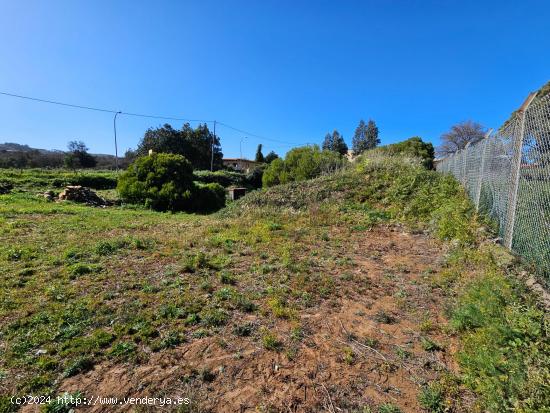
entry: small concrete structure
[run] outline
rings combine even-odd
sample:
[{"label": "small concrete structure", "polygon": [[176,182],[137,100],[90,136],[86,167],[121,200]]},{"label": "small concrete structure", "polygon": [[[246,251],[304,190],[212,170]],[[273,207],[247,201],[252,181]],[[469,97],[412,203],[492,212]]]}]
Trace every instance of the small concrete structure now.
[{"label": "small concrete structure", "polygon": [[254,161],[242,158],[223,158],[223,165],[230,168],[234,169],[236,171],[248,173],[260,163]]},{"label": "small concrete structure", "polygon": [[228,189],[229,197],[230,199],[234,201],[240,198],[246,194],[246,188],[230,188]]}]

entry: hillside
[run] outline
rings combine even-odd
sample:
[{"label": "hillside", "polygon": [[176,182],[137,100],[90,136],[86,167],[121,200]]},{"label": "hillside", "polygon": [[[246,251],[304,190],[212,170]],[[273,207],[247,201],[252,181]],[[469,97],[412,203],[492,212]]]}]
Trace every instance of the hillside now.
[{"label": "hillside", "polygon": [[[7,143],[0,143],[0,168],[11,168],[15,167],[22,168],[58,168],[63,166],[64,159],[66,152],[59,150],[40,149],[31,147],[27,145],[5,142]],[[101,154],[90,154],[96,159],[97,163],[96,167],[99,169],[114,169],[115,165],[115,158],[113,155]],[[122,157],[119,161],[120,164],[127,165],[127,163]]]},{"label": "hillside", "polygon": [[[505,250],[492,242],[490,225],[477,217],[462,188],[453,178],[425,169],[418,160],[379,155],[363,157],[339,173],[253,192],[214,215],[163,214],[135,207],[92,208],[68,203],[51,203],[26,191],[0,195],[0,367],[1,411],[11,411],[10,395],[68,393],[82,397],[189,397],[191,405],[165,406],[155,411],[200,412],[236,411],[357,412],[401,412],[543,411],[549,406],[548,369],[550,353],[543,309],[521,282],[521,268]],[[99,402],[86,407],[86,411],[107,411]],[[116,411],[135,411],[136,406],[125,404]],[[67,406],[50,405],[48,411],[62,411]]]}]

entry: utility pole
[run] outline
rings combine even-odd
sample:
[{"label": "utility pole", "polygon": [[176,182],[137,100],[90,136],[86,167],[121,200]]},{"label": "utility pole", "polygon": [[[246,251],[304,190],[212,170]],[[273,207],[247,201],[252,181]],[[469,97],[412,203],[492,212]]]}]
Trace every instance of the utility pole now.
[{"label": "utility pole", "polygon": [[115,152],[115,165],[117,173],[118,173],[119,168],[118,167],[118,155],[117,138],[117,134],[116,123],[117,115],[122,113],[123,112],[119,111],[115,113],[113,122],[114,132]]},{"label": "utility pole", "polygon": [[214,120],[213,133],[211,148],[211,171],[213,171],[214,155],[214,146],[216,135],[216,120]]}]

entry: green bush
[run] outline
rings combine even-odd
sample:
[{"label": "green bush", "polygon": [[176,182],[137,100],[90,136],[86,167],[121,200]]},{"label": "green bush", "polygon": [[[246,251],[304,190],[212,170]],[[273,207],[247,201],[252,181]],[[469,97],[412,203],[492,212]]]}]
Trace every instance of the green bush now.
[{"label": "green bush", "polygon": [[515,273],[507,274],[510,270],[499,258],[503,251],[502,247],[495,245],[485,245],[480,248],[454,250],[450,257],[447,270],[463,275],[454,285],[455,301],[451,310],[451,325],[458,334],[461,342],[460,350],[457,355],[461,370],[462,381],[480,396],[478,402],[483,411],[494,413],[507,411],[522,412],[545,412],[550,405],[550,341],[548,337],[548,315],[521,283]]},{"label": "green bush", "polygon": [[177,211],[188,210],[192,207],[193,174],[191,164],[181,155],[159,153],[137,158],[120,177],[117,188],[123,200],[130,203],[141,204],[159,211]]},{"label": "green bush", "polygon": [[263,165],[255,168],[247,174],[241,172],[225,170],[213,171],[215,172],[203,170],[194,172],[194,180],[201,183],[216,183],[225,188],[230,187],[244,187],[250,189],[262,188],[262,177],[264,169]]},{"label": "green bush", "polygon": [[108,176],[93,174],[82,174],[72,177],[68,178],[68,182],[72,185],[79,185],[95,189],[112,189],[116,188],[117,184],[117,179],[113,176]]},{"label": "green bush", "polygon": [[404,141],[380,147],[368,152],[372,154],[378,153],[384,155],[388,155],[392,156],[397,155],[406,156],[420,159],[424,167],[428,169],[433,169],[433,163],[435,151],[433,145],[428,142],[423,142],[420,137],[413,137]]},{"label": "green bush", "polygon": [[262,180],[264,188],[280,184],[297,181],[302,181],[314,178],[322,174],[333,172],[341,168],[345,164],[345,159],[339,154],[335,152],[326,150],[321,150],[317,145],[295,148],[288,152],[284,160],[277,158],[265,169]]},{"label": "green bush", "polygon": [[211,183],[207,184],[199,184],[194,187],[192,194],[192,210],[198,212],[206,212],[218,210],[224,207],[226,198],[225,190],[219,183]]},{"label": "green bush", "polygon": [[199,212],[214,211],[221,208],[225,205],[225,189],[217,183],[197,184],[193,182],[193,171],[190,163],[181,155],[160,153],[139,158],[129,166],[128,170],[121,175],[117,188],[123,200],[130,203],[141,204],[153,209],[161,211],[190,211]]},{"label": "green bush", "polygon": [[212,183],[216,183],[222,186],[222,187],[237,186],[239,187],[248,186],[247,179],[245,174],[240,172],[223,170],[215,171],[202,170],[200,171],[194,171],[194,180],[204,184]]}]

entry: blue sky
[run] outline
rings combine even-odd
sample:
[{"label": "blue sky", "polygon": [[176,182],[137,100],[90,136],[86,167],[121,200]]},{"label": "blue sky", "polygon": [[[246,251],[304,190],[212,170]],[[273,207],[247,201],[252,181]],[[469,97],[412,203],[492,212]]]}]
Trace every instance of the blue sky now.
[{"label": "blue sky", "polygon": [[[0,0],[0,91],[122,111],[201,119],[214,119],[272,139],[298,144],[320,143],[326,133],[338,128],[349,144],[358,120],[372,118],[378,123],[382,144],[391,143],[417,135],[436,144],[440,135],[456,122],[470,118],[490,127],[498,127],[526,96],[550,79],[550,2],[544,1],[160,1],[14,1]],[[114,153],[112,115],[47,105],[0,95],[0,141],[25,143],[35,147],[64,149],[69,139],[84,140],[93,152]],[[239,156],[241,138],[244,156],[253,157],[257,143],[283,154],[290,146],[260,139],[218,126],[225,156]],[[160,125],[163,121],[121,116],[118,121],[119,151],[136,146],[146,128]],[[182,122],[170,122],[177,128]]]}]

